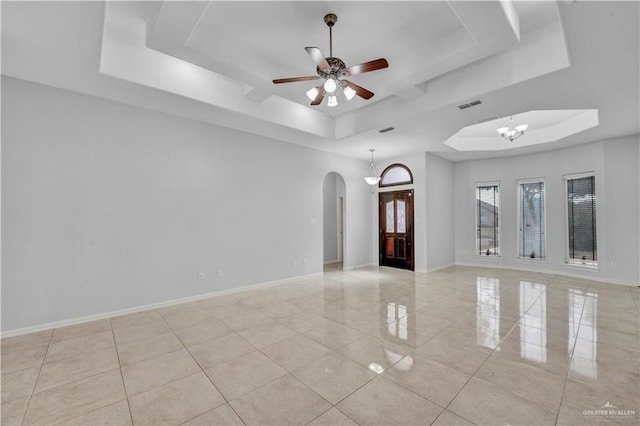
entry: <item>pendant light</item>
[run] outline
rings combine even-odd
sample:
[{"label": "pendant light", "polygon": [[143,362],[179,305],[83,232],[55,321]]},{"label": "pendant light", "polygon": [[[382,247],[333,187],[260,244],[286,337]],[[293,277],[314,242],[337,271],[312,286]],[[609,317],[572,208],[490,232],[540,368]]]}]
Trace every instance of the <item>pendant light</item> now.
[{"label": "pendant light", "polygon": [[371,154],[370,171],[369,176],[365,177],[364,178],[364,179],[367,183],[368,184],[372,186],[376,185],[380,181],[380,177],[378,177],[378,175],[374,165],[373,159],[373,155],[374,149],[370,149]]}]

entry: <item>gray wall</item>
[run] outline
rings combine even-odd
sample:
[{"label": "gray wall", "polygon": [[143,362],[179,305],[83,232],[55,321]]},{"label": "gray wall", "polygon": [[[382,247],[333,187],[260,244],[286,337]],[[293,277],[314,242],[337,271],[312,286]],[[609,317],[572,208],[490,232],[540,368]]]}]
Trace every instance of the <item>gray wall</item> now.
[{"label": "gray wall", "polygon": [[437,269],[451,265],[455,262],[454,219],[454,167],[452,162],[428,153],[425,157],[426,165],[426,234],[427,270]]},{"label": "gray wall", "polygon": [[[323,255],[322,212],[322,180],[332,170],[344,176],[347,194],[345,266],[371,264],[370,248],[372,244],[369,186],[361,178],[369,171],[367,163],[76,93],[2,77],[2,330],[9,330],[124,309],[322,271]],[[223,269],[223,278],[215,277],[218,269]],[[205,272],[205,280],[198,280],[198,272]]]},{"label": "gray wall", "polygon": [[324,258],[323,256],[324,263],[332,262],[338,260],[337,241],[337,181],[337,175],[334,173],[329,173],[325,178],[323,184],[323,218]]},{"label": "gray wall", "polygon": [[[545,270],[559,273],[589,276],[625,283],[637,283],[640,278],[638,259],[639,248],[638,237],[640,230],[638,224],[639,206],[634,187],[639,182],[638,169],[638,137],[634,136],[598,142],[537,154],[496,159],[461,162],[454,165],[455,223],[455,263]],[[597,202],[597,232],[599,267],[597,271],[565,264],[566,225],[564,175],[595,171]],[[547,261],[543,263],[517,259],[517,179],[545,177],[546,185]],[[485,181],[499,181],[501,192],[501,235],[502,259],[476,257],[474,252],[475,236],[475,214],[474,195],[475,183]]]}]

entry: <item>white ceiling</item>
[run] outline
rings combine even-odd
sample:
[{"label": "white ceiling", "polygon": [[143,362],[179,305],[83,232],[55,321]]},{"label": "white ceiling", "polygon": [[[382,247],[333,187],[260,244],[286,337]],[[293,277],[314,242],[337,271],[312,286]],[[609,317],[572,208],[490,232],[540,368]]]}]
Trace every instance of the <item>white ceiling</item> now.
[{"label": "white ceiling", "polygon": [[[582,1],[509,2],[492,1],[336,2],[217,2],[2,2],[2,74],[262,135],[279,140],[367,160],[370,148],[376,148],[376,159],[428,151],[454,161],[542,151],[640,132],[638,2]],[[322,19],[327,12],[339,15],[333,34],[334,53],[350,66],[384,56],[390,68],[348,78],[376,93],[368,102],[357,97],[334,108],[310,106],[304,92],[318,82],[300,82],[273,86],[271,79],[315,74],[315,67],[303,47],[316,46],[329,56],[328,30]],[[536,144],[536,130],[531,124],[522,147],[501,151],[474,150],[473,142],[460,152],[442,143],[463,130],[467,141],[486,139],[488,124],[473,126],[479,122],[535,111],[541,123],[547,110],[597,110],[598,125],[550,142]],[[460,111],[457,106],[480,98],[484,104]],[[377,130],[392,125],[396,130],[382,135]]]}]

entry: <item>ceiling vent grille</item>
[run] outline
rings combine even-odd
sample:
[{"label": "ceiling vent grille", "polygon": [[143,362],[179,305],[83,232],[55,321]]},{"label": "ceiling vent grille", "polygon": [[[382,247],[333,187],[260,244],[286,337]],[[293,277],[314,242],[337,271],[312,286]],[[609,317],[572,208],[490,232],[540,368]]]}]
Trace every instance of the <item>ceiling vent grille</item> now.
[{"label": "ceiling vent grille", "polygon": [[479,105],[482,105],[484,102],[481,100],[475,100],[468,103],[463,104],[458,106],[459,109],[462,110]]},{"label": "ceiling vent grille", "polygon": [[384,128],[379,130],[378,129],[379,133],[384,133],[389,132],[395,130],[395,127],[390,126],[391,127]]}]

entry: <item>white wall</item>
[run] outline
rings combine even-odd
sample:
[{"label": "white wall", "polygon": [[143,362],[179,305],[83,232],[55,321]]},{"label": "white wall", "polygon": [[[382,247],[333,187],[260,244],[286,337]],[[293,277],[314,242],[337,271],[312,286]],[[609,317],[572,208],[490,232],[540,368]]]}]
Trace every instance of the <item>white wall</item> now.
[{"label": "white wall", "polygon": [[337,192],[336,188],[337,184],[337,174],[331,173],[325,177],[323,184],[323,239],[324,253],[323,257],[324,263],[332,262],[338,260],[337,241]]},{"label": "white wall", "polygon": [[426,174],[425,182],[426,194],[426,252],[427,270],[434,270],[454,264],[455,260],[454,219],[454,167],[452,162],[426,152],[425,160],[426,164],[425,170]]},{"label": "white wall", "polygon": [[[636,191],[630,186],[632,182],[638,182],[638,138],[634,136],[576,146],[570,148],[523,156],[455,163],[454,167],[455,221],[455,263],[545,270],[567,274],[574,274],[627,283],[637,283],[640,278],[638,263],[639,249],[638,236],[639,232],[638,217],[640,213]],[[597,232],[599,269],[595,271],[579,267],[565,265],[565,195],[563,175],[595,171],[597,200]],[[547,263],[539,263],[517,259],[517,179],[542,177],[546,179]],[[502,259],[475,257],[475,200],[474,196],[475,184],[484,181],[499,181],[501,193],[501,231]],[[612,261],[616,261],[617,267],[610,266]]]},{"label": "white wall", "polygon": [[[322,212],[322,181],[329,171],[339,172],[345,180],[347,196],[345,267],[371,263],[370,190],[362,178],[368,170],[368,163],[92,97],[3,77],[2,86],[2,331],[80,317],[322,271],[323,255]],[[223,269],[223,278],[216,278],[216,270]],[[198,280],[199,271],[205,272],[205,280]]]}]

